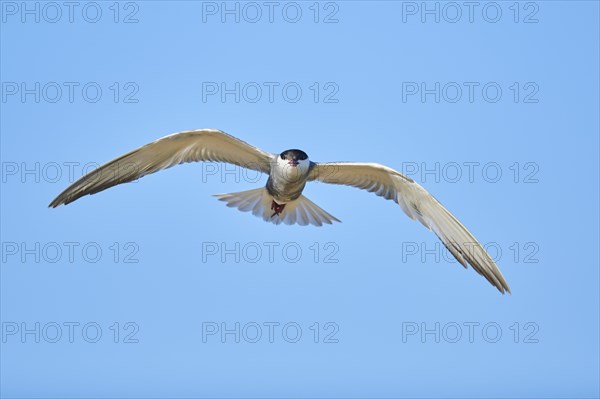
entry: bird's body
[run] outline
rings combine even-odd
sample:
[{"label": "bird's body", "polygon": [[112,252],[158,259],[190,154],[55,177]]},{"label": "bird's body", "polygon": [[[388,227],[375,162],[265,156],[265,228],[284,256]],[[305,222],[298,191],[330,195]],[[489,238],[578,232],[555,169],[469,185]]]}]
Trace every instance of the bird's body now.
[{"label": "bird's body", "polygon": [[312,171],[316,164],[310,161],[306,153],[300,150],[293,149],[285,151],[278,155],[274,154],[269,169],[269,177],[264,189],[257,189],[234,193],[216,195],[221,200],[227,202],[228,206],[237,208],[242,211],[251,211],[255,215],[263,218],[263,220],[278,224],[282,223],[306,225],[311,224],[318,226],[331,223],[339,220],[322,209],[302,195],[304,189]]},{"label": "bird's body", "polygon": [[265,173],[269,176],[265,187],[234,193],[216,195],[219,199],[243,212],[250,212],[268,222],[319,226],[339,220],[312,202],[302,194],[307,182],[313,181],[352,186],[372,192],[386,199],[395,201],[410,218],[418,220],[437,235],[446,247],[465,268],[469,264],[501,292],[510,291],[507,283],[493,260],[471,233],[445,208],[422,187],[411,179],[384,165],[373,163],[355,163],[349,162],[317,163],[310,161],[306,152],[297,149],[287,150],[279,154],[265,152],[219,130],[203,129],[169,135],[130,152],[102,166],[75,182],[50,203],[50,208],[72,202],[85,195],[97,193],[115,185],[132,181],[149,174],[181,163],[203,161],[226,162]]},{"label": "bird's body", "polygon": [[[305,187],[310,169],[310,163],[306,154],[299,150],[287,150],[280,155],[276,162],[272,163],[268,181],[267,180],[266,188],[269,193],[277,203],[286,203],[297,199],[302,193]],[[297,160],[287,160],[288,155],[291,158],[297,158]],[[287,158],[282,158],[282,155]]]}]

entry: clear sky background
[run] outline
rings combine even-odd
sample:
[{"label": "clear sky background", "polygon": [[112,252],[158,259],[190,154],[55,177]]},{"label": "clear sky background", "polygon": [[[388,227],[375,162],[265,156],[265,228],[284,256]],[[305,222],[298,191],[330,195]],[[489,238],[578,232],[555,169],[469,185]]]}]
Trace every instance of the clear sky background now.
[{"label": "clear sky background", "polygon": [[[452,4],[390,1],[234,3],[182,1],[169,4],[160,1],[48,3],[2,1],[1,34],[1,243],[1,396],[12,397],[599,397],[599,352],[598,189],[599,151],[599,8],[595,1],[484,2]],[[431,232],[406,217],[394,203],[352,188],[309,184],[304,194],[344,223],[326,227],[275,226],[226,207],[209,194],[246,190],[265,184],[266,178],[216,164],[180,166],[52,210],[46,205],[84,171],[166,134],[205,127],[218,128],[271,152],[300,147],[315,161],[372,161],[404,171],[435,195],[490,249],[514,293],[502,296],[480,276],[451,259]]]}]

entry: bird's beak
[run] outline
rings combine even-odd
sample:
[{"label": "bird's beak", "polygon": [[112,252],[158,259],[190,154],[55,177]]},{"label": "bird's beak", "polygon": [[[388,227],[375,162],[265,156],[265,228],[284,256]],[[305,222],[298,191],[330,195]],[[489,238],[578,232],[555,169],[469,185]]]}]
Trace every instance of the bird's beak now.
[{"label": "bird's beak", "polygon": [[296,160],[290,160],[288,163],[288,164],[294,166],[296,166],[300,163]]}]

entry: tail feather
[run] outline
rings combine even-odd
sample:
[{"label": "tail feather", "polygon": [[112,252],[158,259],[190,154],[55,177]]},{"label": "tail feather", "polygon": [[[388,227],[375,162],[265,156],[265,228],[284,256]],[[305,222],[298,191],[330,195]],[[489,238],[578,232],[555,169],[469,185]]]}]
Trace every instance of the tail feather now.
[{"label": "tail feather", "polygon": [[298,198],[285,204],[285,207],[281,213],[275,215],[271,207],[273,200],[265,188],[261,188],[240,192],[214,195],[221,201],[224,201],[228,207],[236,208],[243,212],[252,212],[253,215],[260,217],[265,221],[273,223],[277,225],[283,223],[290,225],[296,224],[303,225],[311,224],[317,226],[321,226],[324,224],[331,224],[335,221],[340,222],[339,220],[302,195]]}]

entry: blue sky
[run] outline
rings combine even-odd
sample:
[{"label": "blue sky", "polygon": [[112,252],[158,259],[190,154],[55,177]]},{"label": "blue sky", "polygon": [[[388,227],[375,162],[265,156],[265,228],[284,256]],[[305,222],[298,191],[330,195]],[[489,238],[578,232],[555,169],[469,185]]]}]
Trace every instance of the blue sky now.
[{"label": "blue sky", "polygon": [[[46,3],[1,1],[1,49],[1,318],[0,395],[9,397],[599,397],[599,241],[598,2],[588,1],[437,3],[379,1],[236,3],[182,1],[171,4],[162,1]],[[304,194],[344,223],[326,227],[275,226],[226,207],[209,194],[246,190],[265,184],[265,178],[217,164],[180,166],[52,210],[46,204],[85,171],[166,134],[204,127],[218,128],[271,152],[300,147],[315,161],[378,161],[410,175],[450,209],[492,253],[514,292],[504,297],[472,270],[465,270],[445,252],[433,234],[406,217],[396,204],[352,188],[309,184]]]}]

